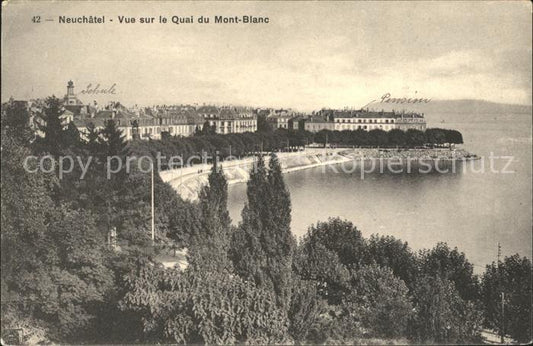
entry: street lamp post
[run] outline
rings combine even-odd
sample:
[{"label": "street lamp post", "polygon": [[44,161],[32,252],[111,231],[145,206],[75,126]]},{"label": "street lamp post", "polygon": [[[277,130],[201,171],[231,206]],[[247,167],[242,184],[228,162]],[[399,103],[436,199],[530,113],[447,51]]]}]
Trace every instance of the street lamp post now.
[{"label": "street lamp post", "polygon": [[151,178],[151,235],[152,245],[156,244],[155,243],[155,213],[154,192],[154,165],[152,161]]}]

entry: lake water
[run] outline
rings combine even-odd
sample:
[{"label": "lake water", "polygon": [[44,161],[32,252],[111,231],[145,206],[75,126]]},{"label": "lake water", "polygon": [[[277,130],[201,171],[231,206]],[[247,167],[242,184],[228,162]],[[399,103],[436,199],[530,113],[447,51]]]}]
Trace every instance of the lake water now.
[{"label": "lake water", "polygon": [[[387,174],[373,173],[362,179],[359,172],[343,173],[320,167],[286,174],[285,180],[291,194],[292,208],[292,231],[299,238],[311,224],[337,216],[352,221],[366,238],[374,233],[392,235],[405,241],[415,250],[432,247],[439,241],[447,242],[451,246],[457,246],[475,266],[476,273],[482,272],[485,265],[497,259],[497,245],[500,241],[503,255],[518,253],[531,259],[532,245],[532,156],[531,115],[524,114],[492,115],[433,114],[427,115],[428,127],[454,128],[462,132],[465,143],[462,148],[483,157],[473,165],[477,172],[484,166],[485,172],[474,173],[470,163],[465,168],[454,173],[440,174]],[[246,184],[237,184],[229,187],[229,211],[234,223],[238,223],[246,197]],[[513,161],[506,170],[514,173],[491,173],[489,155],[498,156],[513,156]],[[494,171],[501,171],[507,164],[508,158],[493,160]]]}]

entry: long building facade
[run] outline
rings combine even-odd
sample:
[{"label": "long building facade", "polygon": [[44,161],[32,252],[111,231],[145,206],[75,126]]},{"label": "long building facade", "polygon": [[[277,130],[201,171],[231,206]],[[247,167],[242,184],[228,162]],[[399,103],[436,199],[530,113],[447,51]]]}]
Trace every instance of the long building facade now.
[{"label": "long building facade", "polygon": [[67,85],[67,93],[64,98],[65,113],[69,116],[82,135],[87,135],[89,127],[93,127],[97,130],[104,128],[106,120],[113,120],[122,131],[126,140],[137,138],[144,139],[162,139],[165,135],[184,137],[192,136],[206,124],[214,127],[216,133],[222,134],[252,132],[257,131],[257,117],[250,108],[225,106],[221,107],[213,106],[202,106],[198,107],[190,105],[157,106],[141,108],[137,107],[127,108],[119,103],[111,103],[103,107],[95,105],[84,105],[77,97],[74,91],[74,83],[70,80]]},{"label": "long building facade", "polygon": [[317,132],[323,130],[339,131],[350,130],[364,130],[368,131],[378,129],[385,131],[389,131],[394,129],[405,130],[414,129],[424,131],[426,128],[426,122],[423,114],[416,113],[375,111],[361,110],[336,110],[324,109],[318,112],[305,122],[305,130],[312,132]]},{"label": "long building facade", "polygon": [[229,106],[218,107],[214,106],[202,106],[197,108],[196,113],[208,124],[214,128],[216,133],[221,134],[238,133],[253,132],[257,131],[257,117],[250,108]]}]

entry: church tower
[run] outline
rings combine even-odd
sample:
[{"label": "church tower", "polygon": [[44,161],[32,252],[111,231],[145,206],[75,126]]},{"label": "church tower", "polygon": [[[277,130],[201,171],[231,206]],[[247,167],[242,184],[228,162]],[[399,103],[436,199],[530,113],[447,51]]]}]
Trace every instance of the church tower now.
[{"label": "church tower", "polygon": [[79,103],[75,94],[74,93],[74,83],[70,80],[67,85],[67,93],[65,97],[65,103],[68,105],[75,105],[79,104]]}]

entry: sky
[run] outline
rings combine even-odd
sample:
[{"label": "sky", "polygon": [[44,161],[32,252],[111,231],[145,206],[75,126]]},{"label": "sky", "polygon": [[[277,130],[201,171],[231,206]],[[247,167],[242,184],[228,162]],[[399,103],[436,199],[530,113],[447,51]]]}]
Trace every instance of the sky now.
[{"label": "sky", "polygon": [[[529,1],[467,2],[290,2],[67,2],[36,3],[11,1],[2,8],[2,102],[13,96],[16,100],[66,94],[67,80],[74,81],[77,93],[90,84],[108,88],[115,83],[115,95],[80,96],[83,102],[115,100],[127,105],[215,103],[275,107],[289,107],[307,111],[324,107],[361,107],[387,93],[394,97],[416,97],[436,99],[478,99],[506,103],[531,104],[532,84],[532,8]],[[247,15],[269,17],[269,24],[213,24],[215,15],[228,16]],[[106,15],[106,24],[59,24],[57,18],[61,16]],[[118,24],[118,15],[137,17],[168,17],[167,24]],[[172,24],[171,16],[210,16],[211,24]],[[55,19],[51,22],[31,23],[32,16]]]}]

